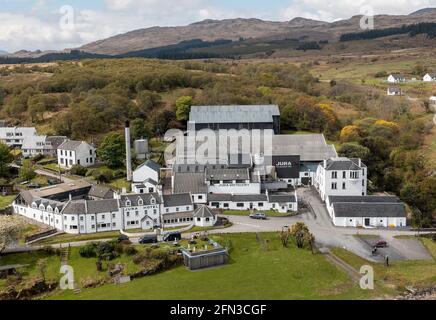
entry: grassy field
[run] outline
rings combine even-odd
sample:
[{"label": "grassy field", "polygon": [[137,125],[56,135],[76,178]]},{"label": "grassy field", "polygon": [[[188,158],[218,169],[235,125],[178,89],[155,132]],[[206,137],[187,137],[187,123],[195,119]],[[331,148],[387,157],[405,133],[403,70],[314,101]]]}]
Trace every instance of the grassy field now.
[{"label": "grassy field", "polygon": [[112,231],[108,232],[104,232],[92,234],[75,235],[69,234],[63,234],[52,237],[41,241],[35,244],[40,245],[48,245],[62,243],[66,243],[84,241],[88,241],[104,239],[109,239],[116,238],[120,235],[120,231]]},{"label": "grassy field", "polygon": [[[30,253],[24,253],[2,256],[0,259],[0,266],[19,264],[24,265],[29,265],[29,266],[18,270],[22,275],[24,280],[35,277],[41,277],[41,274],[39,270],[36,265],[39,259],[47,259],[46,279],[51,280],[57,280],[60,276],[59,272],[60,268],[60,260],[59,256],[55,255],[48,255],[44,252],[32,252]],[[5,286],[6,282],[5,280],[0,280],[0,290]]]},{"label": "grassy field", "polygon": [[0,196],[0,209],[3,209],[11,205],[12,201],[15,199],[16,195],[12,195],[8,196]]},{"label": "grassy field", "polygon": [[[125,285],[107,285],[94,289],[85,290],[77,296],[71,292],[57,292],[49,298],[54,299],[94,299],[98,300],[111,299],[175,299],[179,300],[188,299],[291,299],[368,298],[369,292],[358,289],[348,278],[345,274],[325,260],[324,256],[320,254],[313,255],[309,250],[298,249],[293,245],[287,249],[283,248],[276,234],[262,234],[263,240],[269,240],[265,243],[257,242],[255,234],[235,234],[212,237],[216,240],[227,243],[231,242],[231,260],[228,265],[196,272],[192,272],[183,267],[178,267],[160,274],[136,280]],[[90,262],[89,266],[76,266],[79,277],[87,273],[94,273],[95,266]],[[74,255],[72,255],[72,263],[74,266]]]},{"label": "grassy field", "polygon": [[435,262],[430,260],[416,261],[395,261],[390,263],[390,267],[386,267],[382,264],[372,263],[357,256],[341,248],[337,248],[332,250],[336,255],[358,270],[364,265],[370,265],[374,268],[375,282],[376,289],[380,290],[384,288],[398,290],[402,292],[406,286],[412,285],[415,286],[430,286],[436,284],[436,266]]}]

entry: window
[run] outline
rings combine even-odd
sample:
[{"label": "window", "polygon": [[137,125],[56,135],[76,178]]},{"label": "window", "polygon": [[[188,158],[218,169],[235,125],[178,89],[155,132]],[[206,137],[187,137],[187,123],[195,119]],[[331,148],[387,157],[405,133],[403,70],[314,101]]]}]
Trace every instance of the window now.
[{"label": "window", "polygon": [[342,185],[342,189],[345,190],[346,190],[346,185],[345,181]]},{"label": "window", "polygon": [[101,217],[103,221],[105,219],[105,215],[103,215]]},{"label": "window", "polygon": [[337,179],[337,173],[338,172],[334,171],[332,173],[332,179]]},{"label": "window", "polygon": [[126,215],[128,217],[130,217],[130,213],[128,211]]},{"label": "window", "polygon": [[89,152],[91,156],[93,155],[93,151],[91,149],[90,152]]},{"label": "window", "polygon": [[188,207],[187,205],[186,210],[189,211],[190,209],[189,205]]},{"label": "window", "polygon": [[199,200],[202,200],[203,198],[202,194],[201,196],[200,194],[198,197]]},{"label": "window", "polygon": [[337,183],[332,183],[331,189],[333,190],[337,190]]},{"label": "window", "polygon": [[263,207],[264,204],[262,203],[258,203],[258,204],[259,207]]},{"label": "window", "polygon": [[237,203],[237,207],[244,207],[244,203]]},{"label": "window", "polygon": [[112,215],[113,220],[114,219],[116,218],[116,214],[114,212]]},{"label": "window", "polygon": [[143,206],[144,205],[144,201],[141,199],[139,199],[138,204],[139,206]]},{"label": "window", "polygon": [[81,164],[80,159],[77,160],[77,161],[78,166],[79,165]]},{"label": "window", "polygon": [[364,188],[365,184],[365,180],[362,180],[362,185]]},{"label": "window", "polygon": [[350,173],[350,178],[353,179],[358,179],[359,177],[359,172],[355,171],[351,172]]},{"label": "window", "polygon": [[229,203],[224,203],[223,207],[225,208],[229,208]]},{"label": "window", "polygon": [[91,216],[91,220],[94,221],[95,217],[93,216]]},{"label": "window", "polygon": [[346,179],[346,171],[343,171],[343,179]]},{"label": "window", "polygon": [[80,218],[80,221],[84,221],[84,219],[82,215]]},{"label": "window", "polygon": [[127,207],[130,207],[131,205],[131,201],[127,200],[125,203]]}]

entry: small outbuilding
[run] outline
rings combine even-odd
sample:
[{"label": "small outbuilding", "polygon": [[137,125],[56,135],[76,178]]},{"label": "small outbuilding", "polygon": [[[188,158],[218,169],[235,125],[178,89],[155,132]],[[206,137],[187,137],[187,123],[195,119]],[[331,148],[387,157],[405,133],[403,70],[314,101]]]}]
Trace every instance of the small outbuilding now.
[{"label": "small outbuilding", "polygon": [[211,209],[204,205],[197,208],[194,212],[194,220],[195,226],[200,227],[213,227],[217,222],[217,216]]}]

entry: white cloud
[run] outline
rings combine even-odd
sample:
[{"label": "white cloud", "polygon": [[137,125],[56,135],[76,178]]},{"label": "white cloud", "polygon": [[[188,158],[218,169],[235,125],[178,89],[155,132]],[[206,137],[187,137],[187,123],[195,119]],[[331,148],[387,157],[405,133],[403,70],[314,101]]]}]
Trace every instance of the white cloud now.
[{"label": "white cloud", "polygon": [[357,0],[338,0],[334,1],[316,0],[295,0],[288,6],[282,10],[281,15],[282,19],[288,20],[297,17],[301,17],[318,20],[331,21],[348,18],[361,13],[361,8],[368,6],[373,8],[375,14],[408,14],[415,10],[426,7],[430,7],[436,5],[436,0]]}]

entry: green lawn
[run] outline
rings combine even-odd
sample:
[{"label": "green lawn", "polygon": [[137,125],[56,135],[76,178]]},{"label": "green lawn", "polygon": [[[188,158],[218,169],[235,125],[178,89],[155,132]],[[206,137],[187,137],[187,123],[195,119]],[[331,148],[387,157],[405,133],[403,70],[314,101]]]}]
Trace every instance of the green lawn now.
[{"label": "green lawn", "polygon": [[9,196],[0,196],[0,209],[3,209],[11,205],[12,201],[15,199],[16,195],[13,195]]},{"label": "green lawn", "polygon": [[[244,216],[249,216],[251,213],[251,211],[247,210],[225,210],[223,213],[223,215]],[[293,215],[293,213],[281,213],[274,211],[271,210],[267,211],[258,211],[265,213],[267,216],[272,217],[287,217]]]},{"label": "green lawn", "polygon": [[405,286],[411,285],[420,286],[430,286],[436,284],[436,266],[435,262],[430,260],[412,261],[391,261],[391,266],[386,268],[383,264],[373,263],[363,259],[341,248],[337,248],[332,250],[336,255],[351,265],[358,270],[364,265],[370,265],[374,268],[376,289],[383,291],[396,289],[400,292],[404,291]]},{"label": "green lawn", "polygon": [[[77,295],[69,291],[55,293],[49,298],[54,299],[93,299],[97,300],[114,299],[172,299],[177,300],[192,299],[196,300],[211,299],[318,299],[338,298],[367,298],[369,292],[358,289],[344,273],[326,261],[323,255],[319,254],[314,255],[308,250],[302,250],[292,246],[288,249],[283,248],[276,234],[262,234],[263,239],[268,241],[266,245],[257,242],[255,234],[234,234],[212,237],[223,243],[231,243],[231,260],[229,265],[195,272],[188,271],[185,267],[179,267],[156,275],[135,280],[127,284],[119,285],[110,284],[94,289],[83,290],[81,294]],[[91,275],[95,273],[92,260],[88,266],[81,262],[76,271],[79,276],[87,273]],[[72,254],[73,264],[75,258]]]},{"label": "green lawn", "polygon": [[[29,266],[18,270],[23,276],[24,280],[35,277],[41,277],[41,274],[36,265],[39,259],[47,259],[47,263],[46,278],[50,280],[55,280],[60,278],[60,260],[59,256],[55,255],[48,255],[44,252],[33,252],[29,253],[24,253],[2,256],[0,259],[0,266],[19,264],[24,265],[29,265]],[[6,282],[5,280],[0,280],[0,290],[3,288]]]},{"label": "green lawn", "polygon": [[103,239],[107,239],[116,238],[120,235],[120,231],[112,231],[108,232],[103,232],[92,234],[75,235],[67,234],[63,234],[52,237],[41,241],[36,243],[38,245],[46,245],[62,243],[66,243],[82,241],[89,241]]}]

